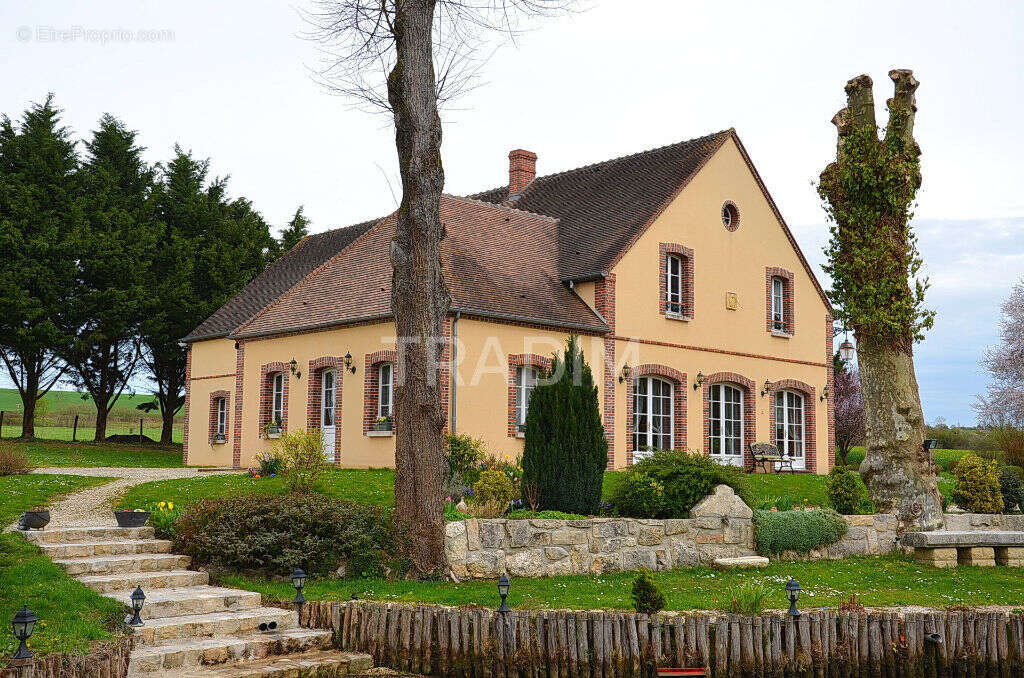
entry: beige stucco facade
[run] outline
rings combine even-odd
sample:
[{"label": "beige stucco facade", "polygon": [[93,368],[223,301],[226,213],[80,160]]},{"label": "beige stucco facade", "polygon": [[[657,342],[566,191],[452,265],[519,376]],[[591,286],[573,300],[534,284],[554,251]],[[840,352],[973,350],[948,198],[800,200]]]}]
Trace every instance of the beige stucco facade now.
[{"label": "beige stucco facade", "polygon": [[[673,446],[706,451],[706,392],[711,380],[732,381],[731,374],[747,386],[747,438],[758,441],[772,441],[772,389],[761,395],[766,380],[801,392],[809,425],[807,470],[822,473],[830,467],[829,400],[820,398],[830,379],[831,327],[828,307],[736,142],[730,138],[668,204],[602,279],[575,282],[574,291],[609,323],[611,334],[579,338],[595,378],[615,468],[631,462],[632,379],[643,374],[671,375],[677,402],[686,403],[674,431]],[[339,464],[354,467],[394,465],[394,438],[385,434],[367,435],[366,414],[373,384],[367,381],[367,358],[395,348],[394,328],[390,321],[293,335],[242,339],[219,339],[194,342],[191,347],[186,438],[187,463],[191,465],[248,466],[257,454],[275,444],[261,432],[260,404],[266,402],[264,365],[296,363],[300,376],[287,369],[287,430],[318,423],[308,398],[311,362],[351,355],[355,373],[339,365],[337,457]],[[515,401],[509,382],[517,364],[560,352],[569,331],[458,315],[448,324],[451,343],[448,391],[450,428],[483,439],[492,455],[518,457],[524,446],[510,420]],[[662,277],[659,267],[666,243],[692,250],[692,317],[688,320],[669,318],[660,308]],[[766,325],[766,270],[770,267],[791,273],[792,333],[771,332]],[[226,443],[211,443],[210,394],[228,391],[231,418]],[[738,229],[724,228],[721,213],[725,201],[734,203],[739,215]],[[699,373],[711,379],[694,390]]]}]

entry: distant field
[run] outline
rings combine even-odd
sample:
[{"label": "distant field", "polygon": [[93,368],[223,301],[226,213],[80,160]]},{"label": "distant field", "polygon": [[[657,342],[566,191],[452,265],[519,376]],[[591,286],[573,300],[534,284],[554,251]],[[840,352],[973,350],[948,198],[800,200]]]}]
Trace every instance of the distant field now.
[{"label": "distant field", "polygon": [[[94,436],[95,408],[90,397],[83,398],[81,393],[66,391],[51,391],[42,399],[42,406],[36,421],[36,438],[71,441],[75,415],[79,417],[77,440],[92,440]],[[107,435],[122,434],[138,434],[140,418],[143,423],[143,433],[152,439],[159,439],[162,421],[158,413],[146,413],[137,409],[137,405],[154,400],[151,395],[143,394],[135,395],[125,394],[117,400],[108,416]],[[0,388],[0,411],[4,412],[3,426],[0,434],[4,437],[20,436],[22,404],[17,389]],[[182,442],[182,420],[180,413],[175,423],[173,442]]]}]

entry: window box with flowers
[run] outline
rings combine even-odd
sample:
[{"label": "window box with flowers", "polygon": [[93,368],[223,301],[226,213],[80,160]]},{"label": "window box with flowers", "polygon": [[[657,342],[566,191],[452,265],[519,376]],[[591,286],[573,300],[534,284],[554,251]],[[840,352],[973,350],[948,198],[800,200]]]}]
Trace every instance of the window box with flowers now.
[{"label": "window box with flowers", "polygon": [[373,428],[366,434],[371,437],[385,437],[393,435],[393,421],[390,415],[379,416],[374,422]]},{"label": "window box with flowers", "polygon": [[226,438],[225,434],[218,433],[213,436],[213,444],[226,444]]},{"label": "window box with flowers", "polygon": [[282,429],[282,423],[280,418],[276,418],[272,423],[267,424],[264,432],[267,439],[278,439],[281,437]]}]

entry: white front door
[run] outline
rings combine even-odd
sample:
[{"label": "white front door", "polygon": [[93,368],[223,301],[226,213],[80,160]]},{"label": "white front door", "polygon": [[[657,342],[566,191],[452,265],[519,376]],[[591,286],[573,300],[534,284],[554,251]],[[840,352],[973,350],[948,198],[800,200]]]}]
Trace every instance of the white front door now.
[{"label": "white front door", "polygon": [[321,414],[321,426],[324,454],[326,459],[332,462],[335,460],[335,436],[336,428],[335,416],[336,384],[337,374],[335,370],[324,370],[322,377]]},{"label": "white front door", "polygon": [[780,453],[791,458],[793,469],[798,470],[803,470],[806,464],[805,459],[805,400],[803,395],[792,391],[776,391],[774,395],[775,418],[776,424],[775,441]]},{"label": "white front door", "polygon": [[713,384],[710,390],[710,453],[719,463],[738,466],[743,466],[743,444],[744,436],[743,397],[740,388],[727,384]]}]

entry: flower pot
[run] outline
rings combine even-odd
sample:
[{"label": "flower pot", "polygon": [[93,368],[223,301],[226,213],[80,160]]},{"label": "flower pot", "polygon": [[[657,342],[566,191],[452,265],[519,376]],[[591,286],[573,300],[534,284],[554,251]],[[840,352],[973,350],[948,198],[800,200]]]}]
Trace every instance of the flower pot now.
[{"label": "flower pot", "polygon": [[33,529],[42,529],[48,524],[51,518],[49,510],[34,510],[23,512],[19,524],[20,529],[24,530]]},{"label": "flower pot", "polygon": [[142,527],[146,524],[151,514],[149,511],[114,511],[113,513],[119,527],[126,528]]},{"label": "flower pot", "polygon": [[213,443],[216,444],[222,444],[226,443],[226,437],[222,435],[218,435],[213,438]]}]

